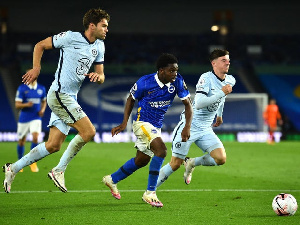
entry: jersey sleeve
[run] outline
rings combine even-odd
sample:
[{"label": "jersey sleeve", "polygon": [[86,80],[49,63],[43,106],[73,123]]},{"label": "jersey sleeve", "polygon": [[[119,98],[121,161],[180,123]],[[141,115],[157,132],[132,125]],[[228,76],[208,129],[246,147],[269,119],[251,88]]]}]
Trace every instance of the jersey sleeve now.
[{"label": "jersey sleeve", "polygon": [[178,83],[178,89],[177,93],[178,97],[182,100],[184,100],[189,97],[190,97],[190,94],[186,85],[183,78],[182,79],[181,75]]},{"label": "jersey sleeve", "polygon": [[142,78],[140,79],[134,84],[130,90],[130,93],[134,100],[138,99],[138,100],[142,98],[143,96],[145,84],[143,79]]},{"label": "jersey sleeve", "polygon": [[201,94],[207,95],[209,91],[210,87],[210,80],[208,76],[205,75],[207,74],[202,74],[199,79],[196,86],[196,94],[199,93],[203,93]]},{"label": "jersey sleeve", "polygon": [[103,41],[99,41],[98,48],[98,53],[99,53],[95,59],[94,64],[103,64],[104,62],[105,46]]},{"label": "jersey sleeve", "polygon": [[61,48],[65,47],[69,45],[71,41],[70,37],[72,32],[70,31],[65,31],[67,32],[62,32],[53,36],[52,39],[52,44],[53,48]]},{"label": "jersey sleeve", "polygon": [[22,86],[19,86],[16,93],[15,101],[18,101],[23,102],[24,92],[22,90]]}]

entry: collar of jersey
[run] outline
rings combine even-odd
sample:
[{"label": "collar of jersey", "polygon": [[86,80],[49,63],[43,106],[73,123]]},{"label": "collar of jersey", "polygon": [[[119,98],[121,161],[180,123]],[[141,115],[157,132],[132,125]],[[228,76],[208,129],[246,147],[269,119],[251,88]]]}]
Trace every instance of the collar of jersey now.
[{"label": "collar of jersey", "polygon": [[[212,72],[216,77],[218,79],[222,82],[225,81],[225,77],[224,79],[219,78],[215,73],[213,70]],[[226,75],[225,76],[226,78]]]},{"label": "collar of jersey", "polygon": [[81,32],[81,34],[86,41],[90,44],[93,44],[95,42],[90,42],[86,36],[84,32]]},{"label": "collar of jersey", "polygon": [[29,84],[30,85],[26,85],[31,89],[32,89],[36,90],[37,88],[37,82],[35,85]]},{"label": "collar of jersey", "polygon": [[158,76],[157,72],[155,75],[155,79],[158,84],[160,87],[161,88],[163,88],[164,84],[165,85],[168,87],[170,87],[171,83],[170,82],[165,84],[160,81],[158,77]]}]

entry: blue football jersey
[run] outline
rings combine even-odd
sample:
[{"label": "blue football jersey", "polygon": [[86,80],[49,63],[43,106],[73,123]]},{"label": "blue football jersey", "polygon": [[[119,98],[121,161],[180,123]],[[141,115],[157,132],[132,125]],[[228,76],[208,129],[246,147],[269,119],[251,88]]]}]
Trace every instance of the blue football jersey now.
[{"label": "blue football jersey", "polygon": [[138,109],[136,114],[134,120],[148,122],[157,128],[161,128],[164,116],[168,109],[171,105],[176,95],[182,100],[189,98],[190,94],[181,75],[178,73],[175,82],[164,84],[158,79],[157,73],[147,75],[143,76],[132,86],[130,93],[135,100],[138,100]]},{"label": "blue football jersey", "polygon": [[77,95],[82,83],[85,78],[84,74],[88,73],[92,64],[104,64],[104,58],[105,48],[103,40],[97,40],[91,44],[84,34],[84,33],[68,31],[52,36],[53,48],[60,48],[60,56],[57,69],[55,75],[55,79],[52,84],[50,88],[51,91],[56,91],[72,95]]},{"label": "blue football jersey", "polygon": [[36,88],[31,88],[27,85],[23,84],[18,87],[18,89],[16,95],[15,101],[19,101],[23,103],[32,102],[33,102],[33,106],[31,107],[27,107],[23,108],[20,112],[19,118],[19,122],[23,123],[28,122],[32,120],[41,119],[38,113],[40,111],[41,107],[41,102],[46,99],[46,90],[44,86],[39,84],[37,84]]}]

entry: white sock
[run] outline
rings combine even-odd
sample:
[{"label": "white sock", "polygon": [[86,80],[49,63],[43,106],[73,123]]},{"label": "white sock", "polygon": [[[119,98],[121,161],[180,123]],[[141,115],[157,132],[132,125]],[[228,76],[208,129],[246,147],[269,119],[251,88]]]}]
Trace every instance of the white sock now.
[{"label": "white sock", "polygon": [[54,168],[52,169],[58,172],[65,171],[68,164],[76,155],[86,143],[82,138],[81,136],[77,134],[71,141],[62,156],[57,166]]},{"label": "white sock", "polygon": [[47,150],[45,146],[45,142],[44,142],[42,143],[41,143],[32,149],[29,153],[25,155],[20,159],[16,162],[11,165],[11,171],[15,173],[19,172],[20,170],[26,166],[30,165],[35,162],[38,161],[43,158],[50,154]]},{"label": "white sock", "polygon": [[207,166],[216,166],[217,164],[214,159],[209,155],[211,154],[206,154],[200,157],[196,157],[194,162],[195,164],[195,166],[200,166],[198,165]]},{"label": "white sock", "polygon": [[159,175],[157,183],[157,186],[155,187],[158,187],[166,181],[170,175],[174,172],[171,167],[169,163],[167,164],[160,169]]}]

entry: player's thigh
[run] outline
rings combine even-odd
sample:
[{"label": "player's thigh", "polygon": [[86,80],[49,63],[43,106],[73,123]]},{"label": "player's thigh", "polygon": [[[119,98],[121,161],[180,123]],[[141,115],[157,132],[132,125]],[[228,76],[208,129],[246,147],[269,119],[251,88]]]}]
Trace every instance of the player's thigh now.
[{"label": "player's thigh", "polygon": [[210,154],[212,151],[219,148],[224,149],[224,147],[221,141],[218,137],[214,132],[211,132],[201,136],[201,138],[197,139],[195,142],[196,145],[204,152],[206,152]]},{"label": "player's thigh", "polygon": [[191,131],[190,137],[188,141],[184,142],[182,140],[181,134],[185,124],[184,122],[179,122],[179,123],[175,128],[173,132],[172,147],[172,156],[180,159],[184,159],[187,155],[189,151],[191,145],[195,140],[196,134],[192,132]]},{"label": "player's thigh", "polygon": [[73,124],[86,116],[85,112],[83,111],[81,107],[78,103],[75,97],[76,96],[71,96],[67,94],[63,93],[49,91],[47,97],[47,101],[50,108],[55,115],[65,123],[68,124]]},{"label": "player's thigh", "polygon": [[83,118],[82,118],[74,123],[75,124],[67,124],[77,130],[79,134],[83,139],[83,140],[87,142],[88,141],[95,135],[96,131],[95,127],[94,126],[91,122],[89,118],[87,116]]},{"label": "player's thigh", "polygon": [[150,145],[152,141],[158,137],[162,138],[161,137],[161,133],[160,129],[155,127],[151,124],[147,122],[139,121],[134,121],[133,124],[133,131],[137,139],[135,143],[135,146],[138,150],[151,157],[154,155],[152,151]]},{"label": "player's thigh", "polygon": [[49,135],[47,142],[45,144],[47,150],[51,153],[55,152],[60,150],[62,144],[66,138],[66,135],[60,131],[57,127],[54,126],[50,128]]},{"label": "player's thigh", "polygon": [[30,127],[29,129],[31,134],[35,133],[39,133],[37,134],[41,133],[42,128],[42,124],[41,120],[34,120],[30,121]]}]

